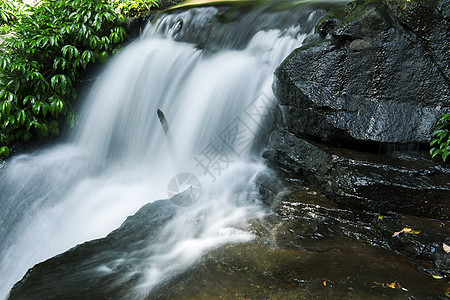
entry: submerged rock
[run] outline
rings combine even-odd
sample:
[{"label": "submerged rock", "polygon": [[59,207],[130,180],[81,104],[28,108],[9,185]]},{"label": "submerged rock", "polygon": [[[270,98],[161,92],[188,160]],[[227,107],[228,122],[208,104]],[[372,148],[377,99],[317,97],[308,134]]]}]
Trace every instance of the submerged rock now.
[{"label": "submerged rock", "polygon": [[[296,50],[280,65],[275,74],[274,90],[280,103],[284,107],[286,126],[293,133],[329,142],[348,143],[380,142],[387,143],[425,143],[429,141],[439,116],[450,109],[450,90],[448,80],[441,71],[442,67],[434,58],[437,54],[431,54],[415,33],[405,28],[381,1],[367,1],[363,4],[356,3],[348,15],[342,20],[322,21],[319,30],[322,35],[326,35],[330,38],[319,43],[307,45]],[[449,65],[449,56],[445,55],[445,64]]]}]

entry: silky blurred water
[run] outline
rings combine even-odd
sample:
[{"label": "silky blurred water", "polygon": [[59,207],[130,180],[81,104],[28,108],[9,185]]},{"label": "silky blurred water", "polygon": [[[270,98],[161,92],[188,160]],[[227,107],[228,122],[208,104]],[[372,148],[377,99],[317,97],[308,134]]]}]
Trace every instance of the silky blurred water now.
[{"label": "silky blurred water", "polygon": [[[290,52],[300,45],[317,19],[317,13],[310,10],[304,18],[311,24],[279,25],[280,28],[255,30],[249,26],[248,40],[238,46],[222,42],[207,50],[197,44],[177,40],[181,19],[184,38],[191,28],[220,13],[219,9],[198,9],[188,15],[184,12],[161,17],[147,28],[142,36],[121,51],[108,65],[85,100],[77,129],[67,142],[29,154],[19,155],[8,161],[0,175],[0,298],[6,297],[11,287],[35,264],[67,250],[80,243],[105,236],[146,203],[168,198],[168,184],[173,177],[182,172],[194,175],[201,182],[201,195],[186,213],[177,215],[160,234],[168,238],[150,246],[149,257],[142,263],[145,269],[145,280],[140,283],[138,294],[147,291],[173,274],[190,266],[206,251],[227,243],[247,241],[253,237],[242,228],[247,220],[263,215],[264,211],[259,204],[255,176],[265,168],[253,146],[260,136],[262,121],[275,103],[271,88],[273,71]],[[165,135],[156,113],[160,108],[169,122],[169,136]],[[201,222],[191,222],[199,216],[203,216]],[[108,268],[99,266],[106,273]]]}]

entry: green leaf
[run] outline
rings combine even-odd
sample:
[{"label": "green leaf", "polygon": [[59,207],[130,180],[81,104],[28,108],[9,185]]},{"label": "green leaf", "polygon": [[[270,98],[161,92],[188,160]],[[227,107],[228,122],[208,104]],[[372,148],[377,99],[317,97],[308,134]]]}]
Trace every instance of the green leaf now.
[{"label": "green leaf", "polygon": [[31,104],[35,104],[34,103],[36,99],[33,95],[30,95],[26,96],[23,100],[23,104],[26,105],[29,100]]},{"label": "green leaf", "polygon": [[24,110],[20,110],[17,117],[17,121],[21,124],[23,125],[25,122],[26,118],[26,114]]},{"label": "green leaf", "polygon": [[67,122],[72,129],[75,125],[75,116],[72,114],[70,114],[67,118]]},{"label": "green leaf", "polygon": [[39,101],[35,102],[32,106],[32,108],[36,115],[37,114],[41,111],[41,110],[43,103]]},{"label": "green leaf", "polygon": [[4,146],[0,147],[0,156],[8,156],[10,155],[10,151],[8,147],[7,146]]},{"label": "green leaf", "polygon": [[53,76],[51,79],[51,87],[54,89],[56,89],[59,82],[59,80],[61,76],[61,75],[58,74],[58,75]]},{"label": "green leaf", "polygon": [[432,148],[430,151],[430,153],[432,157],[433,158],[440,153],[439,149],[437,148]]},{"label": "green leaf", "polygon": [[43,116],[46,117],[48,110],[48,105],[46,104],[44,104],[41,106],[42,110]]},{"label": "green leaf", "polygon": [[93,52],[91,50],[87,50],[83,52],[82,57],[81,57],[84,62],[87,63],[88,63],[93,60],[94,56],[93,57]]},{"label": "green leaf", "polygon": [[109,54],[105,51],[104,51],[100,53],[99,56],[99,60],[104,63],[105,62],[109,59]]}]

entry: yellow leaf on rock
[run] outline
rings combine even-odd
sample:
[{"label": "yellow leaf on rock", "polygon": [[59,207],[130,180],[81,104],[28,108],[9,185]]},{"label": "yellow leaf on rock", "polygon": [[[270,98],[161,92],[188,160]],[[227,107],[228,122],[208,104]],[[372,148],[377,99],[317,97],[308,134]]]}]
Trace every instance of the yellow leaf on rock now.
[{"label": "yellow leaf on rock", "polygon": [[400,284],[396,281],[394,282],[386,285],[386,286],[394,289],[399,289],[401,288]]},{"label": "yellow leaf on rock", "polygon": [[327,286],[327,281],[325,281],[327,280],[323,281],[323,285],[326,286]]},{"label": "yellow leaf on rock", "polygon": [[420,232],[421,231],[416,231],[411,229],[411,228],[406,227],[404,228],[400,231],[399,232],[395,232],[392,236],[393,237],[399,236],[399,234],[404,233],[419,234]]},{"label": "yellow leaf on rock", "polygon": [[446,253],[449,253],[450,251],[450,246],[446,245],[448,244],[443,243],[443,248]]}]

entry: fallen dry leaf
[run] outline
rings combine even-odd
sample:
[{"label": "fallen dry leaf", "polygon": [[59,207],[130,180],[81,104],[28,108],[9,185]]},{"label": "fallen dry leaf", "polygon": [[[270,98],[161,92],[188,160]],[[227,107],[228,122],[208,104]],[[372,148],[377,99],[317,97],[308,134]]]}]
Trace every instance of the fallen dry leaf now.
[{"label": "fallen dry leaf", "polygon": [[374,282],[376,285],[381,286],[384,288],[388,288],[387,287],[394,289],[400,289],[404,291],[408,291],[409,290],[403,287],[396,281],[389,284],[377,282]]},{"label": "fallen dry leaf", "polygon": [[327,280],[323,281],[323,285],[326,286],[327,286],[327,281],[325,281]]},{"label": "fallen dry leaf", "polygon": [[394,282],[386,285],[386,286],[394,289],[400,289],[401,287],[401,285],[396,281]]},{"label": "fallen dry leaf", "polygon": [[446,253],[449,253],[450,251],[450,246],[446,245],[448,244],[443,243],[443,248]]},{"label": "fallen dry leaf", "polygon": [[393,237],[399,236],[402,233],[419,234],[421,232],[419,231],[412,230],[411,228],[404,227],[406,228],[404,228],[400,231],[399,232],[395,232],[392,236]]}]

